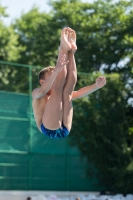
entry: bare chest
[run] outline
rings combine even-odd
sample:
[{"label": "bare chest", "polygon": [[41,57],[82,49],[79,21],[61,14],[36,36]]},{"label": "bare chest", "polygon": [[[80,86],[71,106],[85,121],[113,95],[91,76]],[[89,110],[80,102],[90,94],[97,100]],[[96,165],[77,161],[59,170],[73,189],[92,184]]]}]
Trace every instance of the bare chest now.
[{"label": "bare chest", "polygon": [[36,123],[39,129],[41,122],[42,124],[42,117],[46,106],[47,100],[48,102],[48,97],[46,96],[41,97],[43,98],[35,99],[33,100],[32,104],[34,115],[36,122]]}]

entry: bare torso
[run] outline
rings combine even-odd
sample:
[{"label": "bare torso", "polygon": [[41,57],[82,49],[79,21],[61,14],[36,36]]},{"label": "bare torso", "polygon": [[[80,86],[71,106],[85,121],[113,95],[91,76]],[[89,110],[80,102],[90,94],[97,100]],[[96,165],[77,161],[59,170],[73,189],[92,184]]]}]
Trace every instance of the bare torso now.
[{"label": "bare torso", "polygon": [[46,104],[49,98],[49,95],[46,95],[42,97],[37,99],[33,99],[32,104],[34,115],[37,126],[40,131],[40,126],[42,123],[42,119]]}]

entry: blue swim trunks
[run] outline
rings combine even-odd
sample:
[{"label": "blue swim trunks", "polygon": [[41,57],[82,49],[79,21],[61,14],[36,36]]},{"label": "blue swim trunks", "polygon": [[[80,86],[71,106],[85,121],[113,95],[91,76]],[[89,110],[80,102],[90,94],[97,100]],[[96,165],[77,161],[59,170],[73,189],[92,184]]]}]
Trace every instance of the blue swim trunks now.
[{"label": "blue swim trunks", "polygon": [[50,130],[46,128],[45,128],[43,124],[41,124],[40,128],[42,133],[47,136],[54,139],[62,139],[69,135],[70,132],[68,130],[64,125],[63,123],[62,125],[59,129],[55,130]]}]

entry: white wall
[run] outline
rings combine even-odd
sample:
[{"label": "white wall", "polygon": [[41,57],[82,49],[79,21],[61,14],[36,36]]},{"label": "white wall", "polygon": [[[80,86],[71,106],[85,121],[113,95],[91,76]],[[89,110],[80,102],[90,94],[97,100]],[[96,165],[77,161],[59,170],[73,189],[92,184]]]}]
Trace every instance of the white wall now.
[{"label": "white wall", "polygon": [[49,191],[0,191],[0,200],[27,200],[27,196],[28,197],[36,195],[40,195],[41,194],[45,196],[46,197],[47,197],[52,194],[57,196],[58,198],[67,197],[75,196],[76,197],[79,195],[77,194],[82,194],[87,195],[91,193],[98,195],[100,193],[96,192],[71,192],[67,191],[65,192]]}]

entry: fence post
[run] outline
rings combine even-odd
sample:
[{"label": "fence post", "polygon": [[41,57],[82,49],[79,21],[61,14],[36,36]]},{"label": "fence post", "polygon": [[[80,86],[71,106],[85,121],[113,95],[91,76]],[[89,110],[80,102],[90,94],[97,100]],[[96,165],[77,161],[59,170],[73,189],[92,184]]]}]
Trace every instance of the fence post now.
[{"label": "fence post", "polygon": [[66,152],[65,157],[66,155],[66,161],[65,174],[65,180],[66,178],[65,183],[66,181],[65,187],[66,191],[69,191],[70,190],[69,185],[69,180],[70,182],[69,177],[69,156],[70,156],[68,152],[69,151],[68,146],[67,144],[66,148]]},{"label": "fence post", "polygon": [[32,159],[31,155],[32,157],[31,150],[31,141],[32,127],[32,68],[33,67],[29,66],[29,153],[28,151],[29,157],[29,190],[31,190],[31,170],[32,166],[31,166],[32,164],[31,161],[32,163],[31,159]]}]

